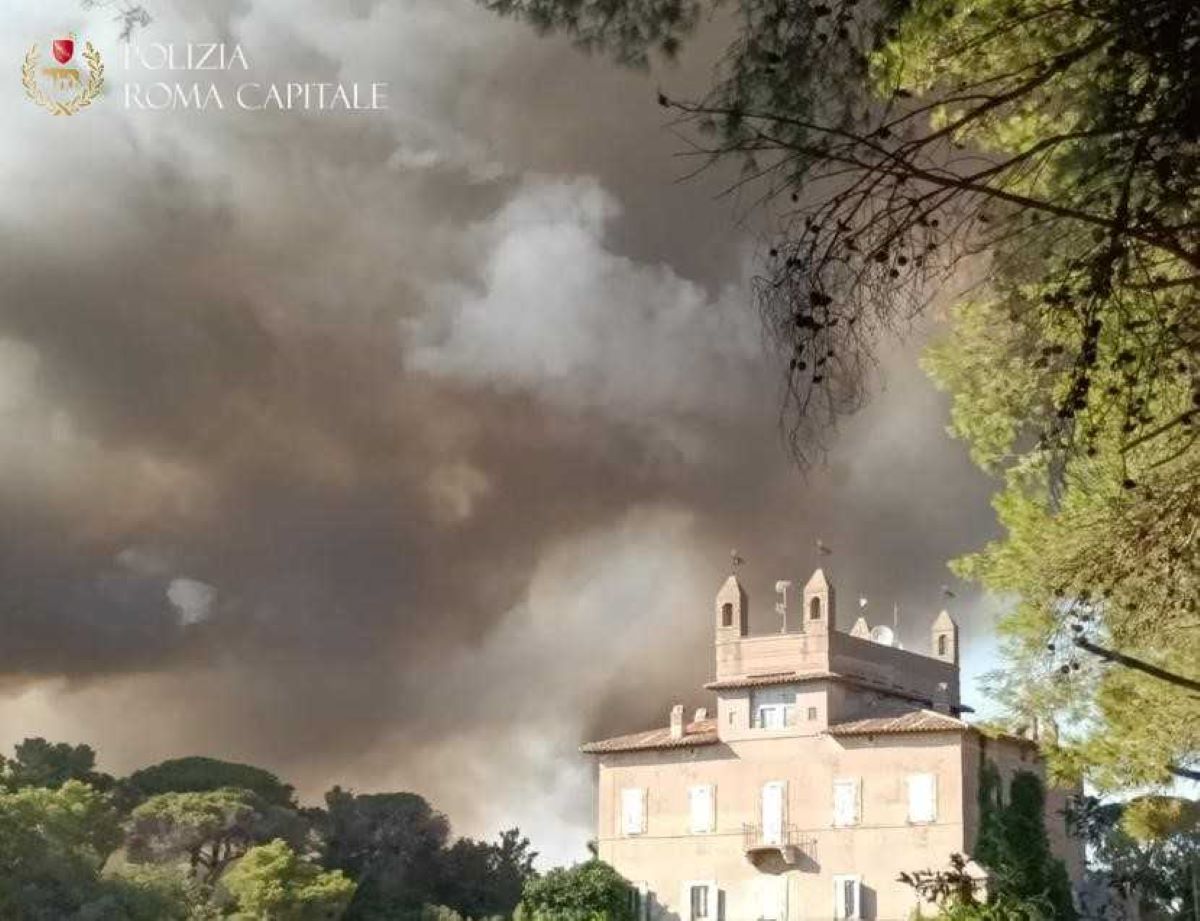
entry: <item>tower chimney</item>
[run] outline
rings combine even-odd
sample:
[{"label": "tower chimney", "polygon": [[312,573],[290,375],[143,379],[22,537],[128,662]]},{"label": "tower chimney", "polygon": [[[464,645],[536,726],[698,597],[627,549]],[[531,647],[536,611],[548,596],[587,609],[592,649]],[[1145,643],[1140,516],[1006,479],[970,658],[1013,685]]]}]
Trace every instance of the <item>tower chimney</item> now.
[{"label": "tower chimney", "polygon": [[670,735],[671,739],[676,740],[682,739],[684,734],[683,716],[684,710],[682,704],[676,704],[671,708],[670,715]]}]

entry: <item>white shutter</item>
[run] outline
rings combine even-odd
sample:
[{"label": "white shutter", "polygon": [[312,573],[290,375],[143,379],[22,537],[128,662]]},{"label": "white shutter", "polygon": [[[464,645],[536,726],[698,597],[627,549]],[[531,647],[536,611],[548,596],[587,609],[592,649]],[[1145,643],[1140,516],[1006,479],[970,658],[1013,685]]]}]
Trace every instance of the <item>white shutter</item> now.
[{"label": "white shutter", "polygon": [[621,832],[626,835],[635,835],[644,833],[646,829],[646,795],[647,791],[643,788],[624,788],[621,792]]},{"label": "white shutter", "polygon": [[689,788],[690,831],[695,834],[712,832],[715,828],[714,787],[710,785],[700,785]]},{"label": "white shutter", "polygon": [[784,782],[775,781],[765,784],[762,789],[761,798],[762,839],[765,844],[783,844],[785,817],[785,795],[786,787]]},{"label": "white shutter", "polygon": [[908,795],[908,821],[916,823],[929,823],[936,820],[936,780],[935,775],[926,773],[910,775],[907,779]]},{"label": "white shutter", "polygon": [[855,826],[859,823],[860,784],[858,779],[834,780],[834,819],[833,824],[837,827]]}]

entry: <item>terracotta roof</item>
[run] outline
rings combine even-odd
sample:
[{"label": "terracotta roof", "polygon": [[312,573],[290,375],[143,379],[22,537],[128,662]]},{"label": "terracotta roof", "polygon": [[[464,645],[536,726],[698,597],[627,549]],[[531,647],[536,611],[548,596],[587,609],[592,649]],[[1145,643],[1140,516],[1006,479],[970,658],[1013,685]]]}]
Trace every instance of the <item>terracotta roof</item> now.
[{"label": "terracotta roof", "polygon": [[669,727],[659,728],[580,745],[580,752],[592,754],[646,750],[673,749],[701,745],[712,745],[718,742],[716,720],[711,718],[690,723],[685,728],[683,737],[679,739],[672,739]]},{"label": "terracotta roof", "polygon": [[805,672],[785,671],[764,674],[739,676],[734,678],[713,681],[703,685],[706,690],[728,690],[786,684],[842,677],[832,672]]},{"label": "terracotta roof", "polygon": [[947,731],[970,731],[972,727],[967,723],[946,714],[928,710],[915,710],[898,716],[865,718],[831,725],[828,730],[831,735],[840,736],[855,736],[881,734],[928,732]]}]

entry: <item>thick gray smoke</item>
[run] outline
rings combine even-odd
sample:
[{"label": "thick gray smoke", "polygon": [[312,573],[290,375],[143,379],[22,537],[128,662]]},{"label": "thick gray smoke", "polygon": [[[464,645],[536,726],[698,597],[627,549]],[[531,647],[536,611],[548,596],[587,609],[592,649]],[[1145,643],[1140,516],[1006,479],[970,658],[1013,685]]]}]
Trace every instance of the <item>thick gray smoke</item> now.
[{"label": "thick gray smoke", "polygon": [[[28,103],[15,76],[0,88],[0,745],[36,734],[92,743],[116,773],[168,756],[202,752],[270,766],[313,797],[332,784],[421,791],[472,835],[518,822],[553,859],[580,856],[590,820],[589,766],[574,750],[583,738],[657,724],[675,699],[694,702],[710,667],[711,600],[735,545],[745,557],[756,627],[773,629],[771,585],[828,565],[851,612],[860,594],[877,620],[899,603],[905,639],[920,644],[948,579],[943,561],[977,544],[990,530],[985,484],[943,432],[945,407],[915,367],[915,344],[888,353],[880,398],[843,430],[831,458],[804,480],[790,464],[776,430],[778,379],[746,296],[754,249],[714,175],[681,184],[680,141],[664,129],[654,90],[701,85],[710,44],[672,70],[627,73],[456,0],[160,2],[140,42],[240,42],[255,73],[273,79],[388,81],[387,113],[124,112],[118,23],[71,0],[1,4],[0,59],[15,67],[30,44],[72,30],[106,50],[112,93],[76,118],[52,118]],[[835,551],[818,559],[817,536]]]}]

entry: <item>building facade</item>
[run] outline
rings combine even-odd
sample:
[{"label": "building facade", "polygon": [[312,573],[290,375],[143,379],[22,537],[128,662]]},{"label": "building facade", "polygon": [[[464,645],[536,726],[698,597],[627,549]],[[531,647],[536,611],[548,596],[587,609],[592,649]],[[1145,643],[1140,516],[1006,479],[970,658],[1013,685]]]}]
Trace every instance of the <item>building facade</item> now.
[{"label": "building facade", "polygon": [[[970,854],[978,827],[977,785],[983,758],[993,761],[1005,780],[1021,769],[1043,774],[1034,740],[1016,736],[988,737],[965,722],[960,698],[958,627],[945,611],[931,625],[929,656],[901,649],[885,627],[872,632],[861,617],[850,632],[837,631],[835,590],[819,569],[802,590],[801,629],[762,636],[748,636],[748,598],[735,575],[723,583],[715,602],[715,679],[704,687],[716,695],[715,714],[702,709],[686,720],[681,706],[671,708],[667,727],[583,745],[598,761],[597,832],[599,855],[638,887],[640,917],[646,921],[907,921],[919,903],[912,889],[898,880],[900,872],[946,867],[951,853]],[[1075,881],[1082,875],[1082,848],[1068,836],[1063,810],[1067,792],[1051,790],[1047,795],[1046,822],[1052,845]]]}]

